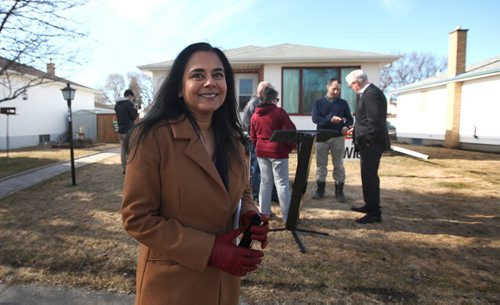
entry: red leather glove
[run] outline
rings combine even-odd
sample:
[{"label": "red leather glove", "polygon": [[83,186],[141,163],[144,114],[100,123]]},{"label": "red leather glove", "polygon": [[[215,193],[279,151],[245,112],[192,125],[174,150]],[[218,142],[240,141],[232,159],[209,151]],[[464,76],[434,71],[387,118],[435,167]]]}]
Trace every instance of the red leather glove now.
[{"label": "red leather glove", "polygon": [[252,271],[256,270],[261,261],[261,257],[264,256],[263,252],[255,250],[239,247],[234,244],[234,239],[241,234],[239,229],[234,230],[216,237],[212,251],[208,261],[208,265],[215,267],[232,275],[237,276],[243,276]]},{"label": "red leather glove", "polygon": [[[252,240],[258,240],[261,244],[261,249],[267,248],[268,243],[267,238],[267,234],[269,231],[269,215],[260,214],[261,221],[261,225],[257,226],[252,226],[251,230],[252,234],[251,236]],[[252,216],[257,213],[254,211],[248,211],[240,216],[241,227],[240,228],[243,233],[249,225],[251,221]]]}]

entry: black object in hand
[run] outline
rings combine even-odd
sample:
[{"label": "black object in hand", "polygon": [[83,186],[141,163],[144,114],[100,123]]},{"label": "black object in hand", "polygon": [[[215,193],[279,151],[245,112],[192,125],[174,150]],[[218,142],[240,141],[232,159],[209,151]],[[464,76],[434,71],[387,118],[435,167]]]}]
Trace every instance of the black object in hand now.
[{"label": "black object in hand", "polygon": [[252,216],[251,221],[249,225],[246,229],[240,242],[238,245],[240,247],[250,248],[252,240],[251,237],[251,227],[255,225],[260,225],[261,222],[260,215],[256,213]]}]

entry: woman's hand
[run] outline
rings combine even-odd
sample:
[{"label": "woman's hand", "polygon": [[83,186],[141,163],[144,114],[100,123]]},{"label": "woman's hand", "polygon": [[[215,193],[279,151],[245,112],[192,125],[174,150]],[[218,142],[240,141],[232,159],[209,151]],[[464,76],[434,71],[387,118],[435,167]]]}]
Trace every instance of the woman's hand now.
[{"label": "woman's hand", "polygon": [[[268,243],[267,238],[267,234],[269,231],[269,215],[260,214],[261,224],[257,226],[251,226],[251,236],[252,240],[258,240],[261,244],[261,249],[267,248]],[[244,214],[242,214],[240,218],[241,226],[241,232],[244,232],[249,225],[251,221],[252,216],[257,213],[254,211],[249,211]]]},{"label": "woman's hand", "polygon": [[251,272],[257,269],[257,265],[261,263],[261,259],[264,255],[263,252],[246,248],[236,246],[233,241],[240,233],[239,228],[216,237],[212,251],[208,261],[208,265],[215,267],[232,275],[237,276],[244,276],[249,272]]}]

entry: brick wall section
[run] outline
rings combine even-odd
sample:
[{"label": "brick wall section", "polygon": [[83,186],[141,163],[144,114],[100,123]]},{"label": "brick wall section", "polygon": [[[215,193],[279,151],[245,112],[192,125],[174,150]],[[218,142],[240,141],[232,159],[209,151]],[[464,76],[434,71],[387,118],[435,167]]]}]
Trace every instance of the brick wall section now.
[{"label": "brick wall section", "polygon": [[453,77],[465,72],[466,56],[467,32],[469,30],[463,29],[457,29],[449,34],[449,41],[448,64],[448,77]]},{"label": "brick wall section", "polygon": [[[462,82],[451,82],[447,84],[448,106],[444,146],[450,148],[457,148],[460,144],[459,140],[460,130],[461,95]],[[464,72],[465,72],[466,56],[466,48],[467,30],[461,29],[458,28],[449,34],[448,74],[448,77],[452,78]]]},{"label": "brick wall section", "polygon": [[462,82],[452,82],[447,84],[448,108],[447,112],[446,131],[445,135],[444,146],[448,148],[455,148],[459,147],[460,116],[461,108],[461,96]]}]

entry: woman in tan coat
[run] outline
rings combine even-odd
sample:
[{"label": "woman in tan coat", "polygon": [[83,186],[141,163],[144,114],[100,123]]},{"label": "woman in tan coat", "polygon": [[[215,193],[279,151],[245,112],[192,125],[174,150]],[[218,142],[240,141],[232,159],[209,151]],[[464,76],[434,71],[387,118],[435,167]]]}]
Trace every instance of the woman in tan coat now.
[{"label": "woman in tan coat", "polygon": [[[123,193],[122,216],[126,231],[140,243],[136,281],[136,305],[187,304],[238,304],[241,277],[255,270],[263,255],[262,251],[238,247],[234,239],[250,224],[250,219],[258,210],[253,201],[249,184],[248,155],[245,151],[245,140],[238,117],[233,74],[230,64],[222,52],[206,43],[196,43],[185,48],[176,59],[169,74],[160,89],[151,110],[132,132],[127,142],[129,154]],[[263,214],[261,225],[252,227],[252,239],[260,241],[262,249],[267,246],[268,218]]]}]

